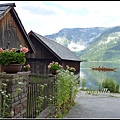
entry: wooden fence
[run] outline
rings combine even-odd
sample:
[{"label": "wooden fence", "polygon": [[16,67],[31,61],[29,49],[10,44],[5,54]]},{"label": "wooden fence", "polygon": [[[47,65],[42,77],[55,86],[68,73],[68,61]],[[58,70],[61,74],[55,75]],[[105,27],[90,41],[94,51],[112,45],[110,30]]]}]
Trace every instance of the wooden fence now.
[{"label": "wooden fence", "polygon": [[[19,72],[21,73],[13,74],[7,74],[1,73],[0,76],[0,90],[2,90],[2,82],[9,79],[9,81],[7,85],[9,89],[11,94],[15,92],[17,89],[19,87],[21,88],[15,96],[11,96],[10,103],[10,111],[14,112],[12,113],[14,114],[8,117],[11,118],[45,118],[50,115],[45,116],[45,114],[40,115],[49,107],[49,110],[52,109],[51,106],[51,105],[55,106],[52,108],[56,108],[58,106],[57,103],[57,95],[56,93],[57,89],[56,84],[56,80],[57,80],[54,75],[47,75],[49,74],[43,76],[43,75],[40,76],[30,75],[29,72]],[[2,106],[3,100],[2,94],[0,94],[0,97],[2,101],[0,101],[0,102]],[[49,114],[48,112],[52,112],[47,110],[47,114]],[[70,96],[70,100],[72,98],[71,94]],[[0,108],[0,110],[0,115],[2,112]],[[25,84],[20,84],[22,82]],[[19,84],[20,86],[18,86],[18,82]],[[52,116],[54,113],[53,111]],[[4,118],[3,116],[2,118]]]},{"label": "wooden fence", "polygon": [[28,86],[27,97],[27,118],[36,118],[44,109],[48,107],[50,100],[49,102],[49,98],[53,95],[54,81],[54,76],[44,77],[38,77],[40,76],[35,77],[31,76],[30,79]]}]

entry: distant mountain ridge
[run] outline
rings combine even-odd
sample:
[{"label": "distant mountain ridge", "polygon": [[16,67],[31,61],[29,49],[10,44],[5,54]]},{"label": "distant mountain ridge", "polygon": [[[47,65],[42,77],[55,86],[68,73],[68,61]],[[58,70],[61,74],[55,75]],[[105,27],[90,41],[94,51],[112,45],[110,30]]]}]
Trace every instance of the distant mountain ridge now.
[{"label": "distant mountain ridge", "polygon": [[116,27],[110,28],[99,36],[93,44],[86,49],[86,51],[84,51],[80,57],[80,58],[84,60],[95,61],[120,61],[120,26],[118,26]]},{"label": "distant mountain ridge", "polygon": [[[99,27],[83,28],[66,28],[61,30],[57,33],[49,35],[46,35],[44,36],[59,43],[67,47],[77,55],[81,60],[96,61],[109,61],[113,60],[117,61],[120,59],[118,54],[120,50],[119,48],[120,42],[120,26],[115,26],[117,27],[111,27],[107,28],[103,27]],[[111,57],[112,56],[114,57]]]},{"label": "distant mountain ridge", "polygon": [[70,48],[70,44],[73,44],[73,48],[74,47],[72,51],[76,51],[77,51],[77,47],[76,45],[76,50],[74,45],[74,44],[79,45],[78,47],[82,46],[83,48],[84,49],[94,42],[97,37],[101,35],[104,31],[108,29],[109,28],[99,27],[94,27],[90,28],[66,28],[61,30],[57,33],[50,35],[48,35],[44,36],[55,41],[69,48],[70,49],[72,49],[72,45]]}]

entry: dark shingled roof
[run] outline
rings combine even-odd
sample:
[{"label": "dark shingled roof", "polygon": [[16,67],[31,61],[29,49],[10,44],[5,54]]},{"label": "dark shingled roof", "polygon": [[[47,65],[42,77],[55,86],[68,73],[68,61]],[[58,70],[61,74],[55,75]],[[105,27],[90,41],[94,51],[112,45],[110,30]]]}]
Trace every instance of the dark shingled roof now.
[{"label": "dark shingled roof", "polygon": [[12,7],[16,7],[15,4],[16,3],[8,3],[4,4],[0,4],[0,17],[1,17],[5,14],[8,9]]},{"label": "dark shingled roof", "polygon": [[42,43],[43,43],[55,54],[61,59],[64,60],[81,61],[79,57],[78,57],[70,50],[66,47],[58,43],[43,36],[39,35],[39,34],[32,31],[28,33],[30,33],[35,34],[33,35],[37,36],[37,37],[40,42],[41,39]]},{"label": "dark shingled roof", "polygon": [[23,26],[21,21],[19,17],[18,16],[17,12],[15,11],[14,7],[16,7],[15,3],[6,3],[4,4],[0,4],[0,21],[4,16],[5,14],[11,10],[13,14],[13,15],[15,18],[16,22],[24,35],[25,35],[26,39],[26,43],[27,41],[29,48],[30,46],[31,51],[29,52],[35,52],[35,49],[30,40],[24,28],[24,26]]}]

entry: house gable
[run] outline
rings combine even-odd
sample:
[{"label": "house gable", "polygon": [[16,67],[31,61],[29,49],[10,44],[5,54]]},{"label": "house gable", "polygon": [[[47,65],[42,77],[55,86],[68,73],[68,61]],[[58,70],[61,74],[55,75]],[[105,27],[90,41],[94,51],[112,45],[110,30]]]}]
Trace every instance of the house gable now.
[{"label": "house gable", "polygon": [[60,60],[66,60],[77,61],[81,61],[75,54],[66,47],[61,45],[62,44],[60,44],[56,42],[54,42],[54,41],[44,37],[45,36],[42,36],[32,31],[31,30],[28,34],[29,37],[31,34],[35,36],[36,38],[37,39],[48,49]]},{"label": "house gable", "polygon": [[[76,71],[76,73],[80,72],[80,64],[81,60],[71,51],[66,47],[65,47],[60,44],[53,41],[38,34],[32,31],[31,30],[28,34],[29,37],[33,44],[36,49],[36,53],[33,54],[35,55],[29,56],[31,55],[27,56],[28,60],[28,61],[32,66],[32,71],[39,73],[41,73],[43,72],[39,69],[44,66],[44,70],[45,70],[47,74],[49,71],[47,67],[49,63],[53,61],[57,62],[62,65],[64,69],[66,69],[66,65],[69,65],[71,67],[75,67]],[[37,65],[36,63],[37,61]]]},{"label": "house gable", "polygon": [[57,59],[61,60],[62,59],[58,57],[60,56],[58,56],[54,53],[55,52],[51,50],[38,36],[37,37],[35,33],[31,31],[31,32],[28,33],[29,38],[30,36],[30,40],[31,40],[33,44],[36,49],[37,53],[36,51],[35,55],[38,59],[38,57],[41,59]]},{"label": "house gable", "polygon": [[28,47],[30,53],[34,53],[35,51],[34,47],[29,39],[29,38],[19,17],[18,16],[18,15],[14,8],[15,6],[15,4],[13,3],[9,3],[5,4],[0,4],[0,47],[5,48],[5,49],[8,48],[12,48],[14,47],[19,48],[20,45],[22,45],[26,47]]}]

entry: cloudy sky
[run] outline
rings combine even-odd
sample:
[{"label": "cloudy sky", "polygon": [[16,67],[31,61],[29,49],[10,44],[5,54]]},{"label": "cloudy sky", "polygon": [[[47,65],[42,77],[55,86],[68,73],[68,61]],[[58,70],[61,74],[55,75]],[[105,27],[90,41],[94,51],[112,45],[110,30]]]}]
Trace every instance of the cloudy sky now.
[{"label": "cloudy sky", "polygon": [[32,30],[37,33],[43,35],[48,35],[56,33],[60,30],[64,28],[79,28],[98,27],[108,27],[119,26],[120,24],[120,1],[0,1],[0,4],[7,3],[15,3],[16,6],[15,9],[27,33]]}]

